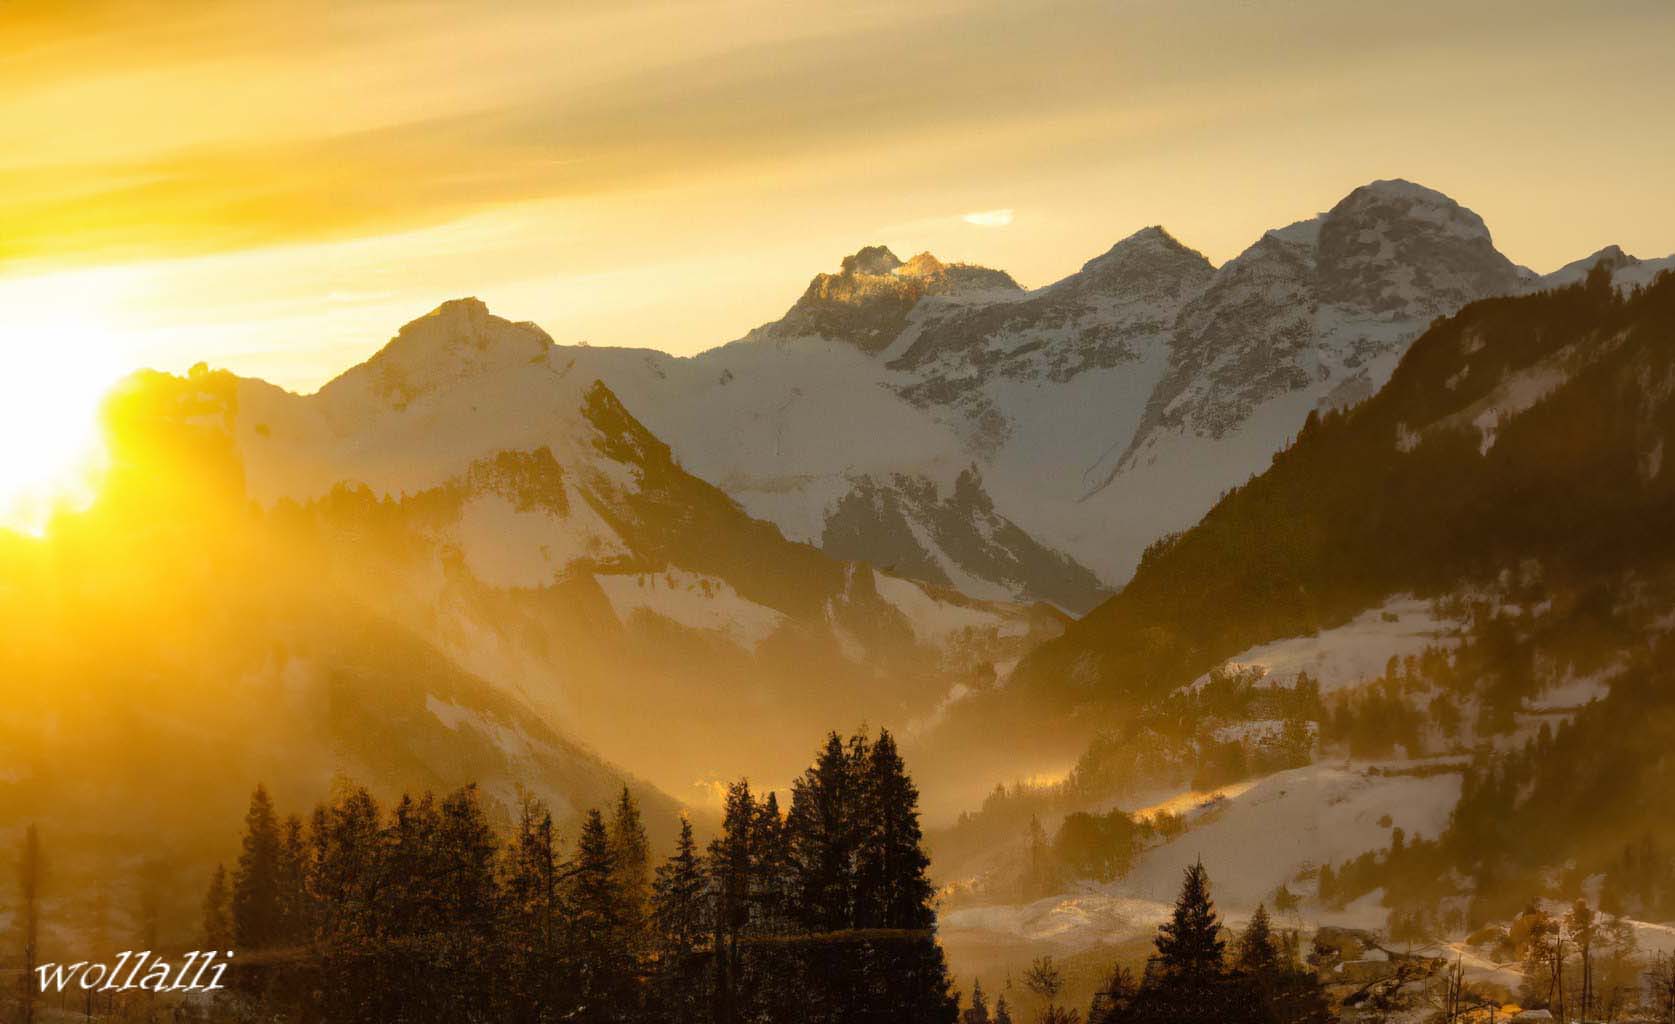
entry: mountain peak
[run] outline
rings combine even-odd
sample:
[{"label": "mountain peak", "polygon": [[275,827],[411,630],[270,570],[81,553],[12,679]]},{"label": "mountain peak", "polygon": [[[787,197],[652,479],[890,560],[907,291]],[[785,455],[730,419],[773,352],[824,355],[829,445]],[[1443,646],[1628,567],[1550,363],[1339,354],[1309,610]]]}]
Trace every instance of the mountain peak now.
[{"label": "mountain peak", "polygon": [[531,363],[542,359],[555,342],[533,323],[514,323],[492,314],[484,302],[473,296],[445,301],[428,313],[404,325],[386,345],[364,363],[350,369],[322,388],[322,394],[346,395],[365,391],[388,407],[401,410],[420,397],[482,374]]},{"label": "mountain peak", "polygon": [[1002,271],[961,263],[946,263],[926,251],[904,264],[887,246],[873,244],[843,259],[838,273],[816,274],[803,295],[782,319],[761,329],[761,337],[820,337],[847,342],[870,354],[883,350],[905,326],[912,308],[925,296],[962,298],[1002,291],[1022,291],[1015,281]]},{"label": "mountain peak", "polygon": [[1354,190],[1319,219],[1315,266],[1319,268],[1320,299],[1323,303],[1359,309],[1388,318],[1425,320],[1486,296],[1511,292],[1520,285],[1517,270],[1494,246],[1490,233],[1481,216],[1440,192],[1402,179],[1377,180]]},{"label": "mountain peak", "polygon": [[902,261],[885,245],[873,245],[864,247],[853,254],[843,259],[841,263],[841,273],[845,275],[859,274],[880,275],[889,274],[903,266]]},{"label": "mountain peak", "polygon": [[1083,273],[1098,273],[1106,268],[1135,261],[1179,260],[1184,256],[1189,262],[1200,263],[1207,269],[1211,269],[1211,264],[1198,252],[1184,245],[1159,224],[1141,229],[1119,241],[1103,254],[1087,261],[1081,269]]},{"label": "mountain peak", "polygon": [[1620,246],[1613,244],[1604,247],[1586,257],[1569,263],[1549,274],[1541,276],[1537,280],[1541,287],[1554,288],[1582,281],[1594,267],[1603,264],[1613,272],[1629,267],[1639,266],[1643,261],[1625,252]]}]

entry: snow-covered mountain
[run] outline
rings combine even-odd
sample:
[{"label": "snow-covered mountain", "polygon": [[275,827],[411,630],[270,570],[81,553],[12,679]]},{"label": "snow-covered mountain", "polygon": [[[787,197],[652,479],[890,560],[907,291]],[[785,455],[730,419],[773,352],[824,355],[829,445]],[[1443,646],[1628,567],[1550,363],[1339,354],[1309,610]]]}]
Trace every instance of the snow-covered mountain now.
[{"label": "snow-covered mountain", "polygon": [[[930,715],[962,685],[994,678],[1031,646],[1061,630],[1064,617],[1050,608],[979,600],[948,587],[902,577],[898,566],[850,563],[786,538],[683,465],[598,376],[593,351],[558,347],[538,328],[493,317],[479,301],[453,301],[405,327],[384,349],[309,396],[298,396],[260,381],[208,375],[191,416],[231,440],[244,494],[333,566],[337,584],[438,646],[452,660],[540,711],[556,726],[641,771],[684,800],[700,776],[791,772],[824,729],[860,718],[901,726]],[[947,514],[969,529],[1027,546],[968,483],[953,492]],[[620,380],[656,379],[659,360],[619,350],[598,353]]]},{"label": "snow-covered mountain", "polygon": [[[1137,232],[1062,281],[1026,292],[1004,273],[917,256],[905,262],[881,245],[864,248],[812,282],[783,318],[690,359],[631,349],[562,347],[543,361],[547,371],[603,380],[694,474],[717,484],[754,516],[774,522],[789,538],[989,600],[1045,600],[1079,613],[1126,580],[1147,544],[1190,525],[1225,491],[1261,470],[1312,412],[1365,399],[1385,381],[1408,344],[1430,321],[1476,299],[1563,284],[1592,261],[1541,278],[1502,257],[1480,217],[1436,191],[1395,179],[1360,187],[1324,214],[1271,232],[1219,269],[1156,226]],[[420,387],[424,376],[393,369],[389,389]],[[1622,258],[1625,271],[1649,278],[1661,263]]]}]

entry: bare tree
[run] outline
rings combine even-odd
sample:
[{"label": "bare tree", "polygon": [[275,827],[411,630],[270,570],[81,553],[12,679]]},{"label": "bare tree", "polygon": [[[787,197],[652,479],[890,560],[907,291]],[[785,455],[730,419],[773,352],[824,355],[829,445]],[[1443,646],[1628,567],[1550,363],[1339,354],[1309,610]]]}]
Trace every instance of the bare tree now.
[{"label": "bare tree", "polygon": [[1651,965],[1646,974],[1649,1002],[1648,1009],[1652,1019],[1662,1024],[1675,1024],[1675,955],[1659,952],[1654,955]]},{"label": "bare tree", "polygon": [[1439,1013],[1442,1024],[1452,1024],[1460,1018],[1466,1009],[1470,993],[1464,979],[1463,956],[1459,956],[1453,965],[1448,966],[1441,975],[1441,984],[1431,990],[1431,1002]]}]

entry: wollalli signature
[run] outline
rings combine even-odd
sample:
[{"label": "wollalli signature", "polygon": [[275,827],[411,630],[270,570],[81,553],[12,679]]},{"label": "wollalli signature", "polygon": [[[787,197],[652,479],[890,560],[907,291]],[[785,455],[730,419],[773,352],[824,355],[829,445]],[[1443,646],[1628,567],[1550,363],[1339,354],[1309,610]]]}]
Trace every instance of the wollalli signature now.
[{"label": "wollalli signature", "polygon": [[[223,989],[220,980],[235,952],[231,951],[190,951],[176,970],[175,964],[161,958],[153,959],[151,950],[138,951],[128,950],[120,953],[113,964],[85,961],[67,964],[45,963],[35,967],[41,992],[79,989],[91,992],[121,992],[133,990],[160,992],[211,992]],[[126,979],[118,983],[126,969]]]}]

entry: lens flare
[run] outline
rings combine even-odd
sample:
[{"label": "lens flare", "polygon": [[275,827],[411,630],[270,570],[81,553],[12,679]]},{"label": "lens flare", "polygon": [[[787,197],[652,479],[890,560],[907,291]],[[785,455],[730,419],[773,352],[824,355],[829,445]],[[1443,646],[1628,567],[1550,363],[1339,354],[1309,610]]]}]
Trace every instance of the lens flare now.
[{"label": "lens flare", "polygon": [[91,502],[106,454],[98,415],[103,398],[122,373],[109,328],[92,317],[78,314],[20,318],[0,313],[0,522],[0,528],[41,536],[55,512],[84,507]]}]

